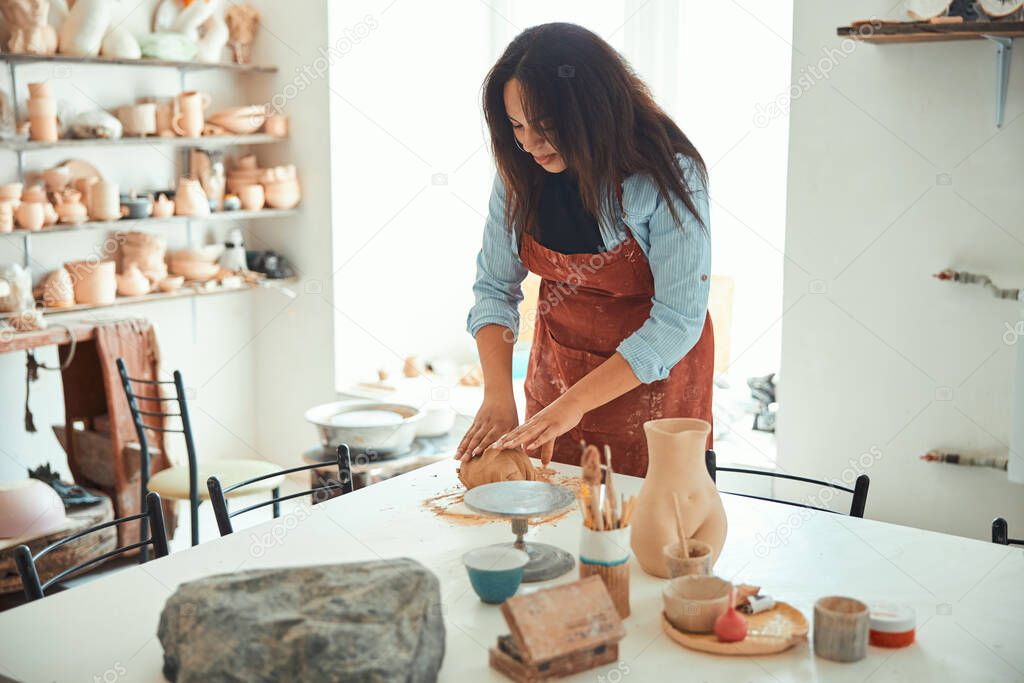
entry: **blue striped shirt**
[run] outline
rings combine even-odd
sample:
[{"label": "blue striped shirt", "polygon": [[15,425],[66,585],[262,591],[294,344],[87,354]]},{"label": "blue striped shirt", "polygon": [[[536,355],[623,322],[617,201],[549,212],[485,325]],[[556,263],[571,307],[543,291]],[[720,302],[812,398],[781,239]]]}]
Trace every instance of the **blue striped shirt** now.
[{"label": "blue striped shirt", "polygon": [[[666,201],[651,178],[645,175],[635,174],[623,180],[621,213],[617,206],[613,217],[602,215],[598,221],[605,249],[611,249],[627,238],[627,230],[632,233],[649,262],[655,289],[650,316],[639,329],[626,337],[617,347],[641,382],[648,383],[668,377],[672,367],[688,353],[700,338],[705,320],[710,282],[711,246],[708,234],[677,197],[671,197],[683,224],[679,226],[673,219]],[[499,174],[495,174],[473,290],[476,300],[467,318],[467,329],[473,336],[486,324],[499,324],[518,334],[519,318],[518,306],[523,297],[521,284],[528,271],[520,260],[513,232],[504,226],[505,188]],[[710,226],[708,191],[690,158],[676,155],[693,200],[704,226]]]}]

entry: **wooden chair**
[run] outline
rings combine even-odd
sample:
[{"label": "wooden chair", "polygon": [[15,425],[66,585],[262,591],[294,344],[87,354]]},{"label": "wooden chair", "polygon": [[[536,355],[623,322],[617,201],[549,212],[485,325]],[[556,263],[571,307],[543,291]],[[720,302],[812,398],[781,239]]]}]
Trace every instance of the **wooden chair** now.
[{"label": "wooden chair", "polygon": [[998,517],[993,520],[991,530],[993,543],[1004,545],[1024,545],[1024,539],[1017,539],[1009,538],[1008,533],[1008,526],[1007,522],[1004,518]]},{"label": "wooden chair", "polygon": [[321,479],[321,484],[310,489],[287,495],[282,497],[275,486],[273,498],[267,501],[263,501],[232,512],[228,512],[226,496],[233,494],[242,495],[248,492],[239,492],[244,488],[258,484],[269,477],[280,477],[297,472],[322,469],[325,463],[316,463],[282,470],[245,481],[235,483],[225,488],[216,476],[208,477],[207,484],[209,495],[214,511],[221,537],[234,533],[231,519],[237,516],[272,504],[274,508],[274,518],[279,517],[279,502],[309,495],[315,496],[337,489],[343,494],[353,492],[353,482],[349,447],[343,444],[337,448],[337,458],[338,476],[337,480]]},{"label": "wooden chair", "polygon": [[[27,545],[19,545],[14,552],[16,564],[27,600],[33,601],[44,597],[44,592],[54,584],[85,569],[99,564],[115,556],[132,550],[152,547],[157,558],[168,555],[168,547],[160,496],[154,492],[147,494],[145,511],[99,524],[70,535],[44,548],[34,555]],[[36,567],[36,562],[49,553],[86,535],[125,523],[130,523],[144,518],[148,521],[147,527],[151,532],[147,539],[126,546],[122,546],[64,570],[41,584]]]},{"label": "wooden chair", "polygon": [[[198,481],[215,474],[228,484],[260,477],[261,483],[253,490],[270,491],[275,498],[279,493],[278,487],[282,479],[273,463],[249,459],[226,459],[213,461],[209,465],[197,462],[195,445],[190,422],[182,376],[178,370],[174,371],[172,380],[143,380],[129,377],[123,359],[117,358],[117,365],[135,426],[141,453],[140,479],[142,500],[151,491],[155,491],[165,498],[190,501],[191,545],[199,544],[198,506],[207,496],[207,490],[199,488]],[[173,466],[150,475],[150,455],[147,430],[165,433],[181,433],[184,437],[187,456],[187,466]],[[133,390],[133,384],[168,385],[174,386],[174,396],[142,397]],[[166,427],[166,418],[180,418],[180,428]],[[140,409],[139,404],[142,400],[157,404],[149,409]],[[148,549],[144,549],[142,558],[144,562]],[[152,418],[156,423],[147,422],[145,418]],[[175,403],[178,412],[172,412]],[[165,409],[167,402],[173,406]],[[143,527],[147,521],[143,518]]]},{"label": "wooden chair", "polygon": [[[707,450],[706,455],[706,465],[712,480],[717,482],[717,472],[728,472],[745,474],[797,481],[812,484],[850,493],[853,497],[849,515],[853,517],[863,518],[865,509],[870,480],[866,473],[858,476],[852,489],[841,485],[799,476],[760,470],[725,467],[717,467],[716,456],[714,450]],[[767,498],[750,494],[727,492],[723,493],[790,505],[804,508],[834,513],[835,511],[798,502]]]}]

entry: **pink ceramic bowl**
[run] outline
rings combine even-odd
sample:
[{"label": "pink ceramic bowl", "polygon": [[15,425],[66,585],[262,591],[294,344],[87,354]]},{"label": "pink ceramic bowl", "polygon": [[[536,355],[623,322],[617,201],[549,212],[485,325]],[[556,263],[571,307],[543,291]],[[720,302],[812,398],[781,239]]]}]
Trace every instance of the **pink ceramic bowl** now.
[{"label": "pink ceramic bowl", "polygon": [[66,524],[66,519],[64,505],[58,494],[48,485],[36,479],[26,479],[17,481],[0,483],[0,538],[14,538],[39,536],[58,530]]}]

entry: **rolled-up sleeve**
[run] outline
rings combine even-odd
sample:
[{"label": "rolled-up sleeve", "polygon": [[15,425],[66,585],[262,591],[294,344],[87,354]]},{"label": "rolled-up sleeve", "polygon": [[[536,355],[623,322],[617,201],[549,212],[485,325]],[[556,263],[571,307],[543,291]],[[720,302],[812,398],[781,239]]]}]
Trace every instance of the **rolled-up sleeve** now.
[{"label": "rolled-up sleeve", "polygon": [[[672,219],[667,199],[656,192],[654,183],[646,178],[636,190],[641,193],[653,193],[653,209],[649,214],[647,239],[649,246],[647,255],[653,277],[654,291],[650,316],[638,330],[624,339],[617,348],[641,382],[648,383],[667,378],[671,370],[694,346],[701,336],[706,316],[710,284],[711,248],[709,233],[677,197],[672,198],[683,225]],[[707,187],[689,159],[684,159],[682,165],[692,199],[703,225],[709,227],[709,201]]]},{"label": "rolled-up sleeve", "polygon": [[489,324],[498,324],[506,327],[512,331],[514,338],[518,338],[519,322],[518,306],[523,297],[521,284],[527,273],[519,257],[514,234],[504,225],[505,188],[500,176],[496,172],[489,203],[488,214],[485,222],[482,247],[477,258],[476,278],[473,288],[475,302],[467,317],[467,329],[474,337],[479,329]]}]

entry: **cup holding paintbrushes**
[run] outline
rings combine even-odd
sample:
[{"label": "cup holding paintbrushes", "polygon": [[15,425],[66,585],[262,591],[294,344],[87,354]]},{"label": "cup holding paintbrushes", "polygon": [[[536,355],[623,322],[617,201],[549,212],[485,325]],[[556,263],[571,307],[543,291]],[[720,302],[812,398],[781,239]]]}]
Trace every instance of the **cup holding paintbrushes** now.
[{"label": "cup holding paintbrushes", "polygon": [[583,482],[581,486],[580,507],[584,520],[580,544],[580,578],[596,574],[601,576],[620,616],[625,619],[630,614],[629,589],[630,528],[628,523],[635,500],[616,497],[610,453],[606,447],[603,466],[601,455],[596,446],[584,446],[581,461]]},{"label": "cup holding paintbrushes", "polygon": [[710,545],[699,540],[687,537],[677,495],[673,495],[678,540],[664,546],[663,551],[665,561],[671,578],[690,575],[701,575],[708,576],[712,575],[712,549]]}]

